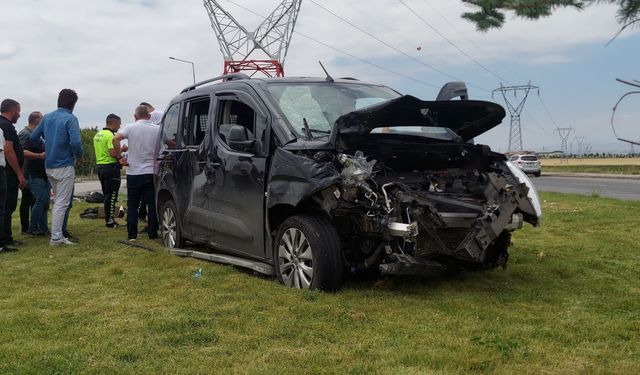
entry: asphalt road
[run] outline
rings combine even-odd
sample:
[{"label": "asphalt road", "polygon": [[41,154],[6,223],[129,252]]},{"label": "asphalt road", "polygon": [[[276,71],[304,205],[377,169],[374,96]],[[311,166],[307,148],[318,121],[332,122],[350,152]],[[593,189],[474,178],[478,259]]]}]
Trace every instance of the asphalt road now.
[{"label": "asphalt road", "polygon": [[[640,200],[640,179],[626,179],[606,177],[576,177],[554,176],[543,176],[539,177],[531,177],[534,184],[539,191],[543,191],[589,195],[596,193],[601,196],[626,200]],[[98,180],[77,182],[75,188],[75,195],[82,195],[92,191],[102,191]],[[121,193],[126,193],[126,180],[123,178],[121,186]]]},{"label": "asphalt road", "polygon": [[557,192],[564,193],[573,193],[585,195],[590,195],[595,193],[601,196],[625,200],[640,200],[640,179],[636,179],[604,177],[579,177],[557,176],[543,176],[531,178],[534,184],[539,191]]}]

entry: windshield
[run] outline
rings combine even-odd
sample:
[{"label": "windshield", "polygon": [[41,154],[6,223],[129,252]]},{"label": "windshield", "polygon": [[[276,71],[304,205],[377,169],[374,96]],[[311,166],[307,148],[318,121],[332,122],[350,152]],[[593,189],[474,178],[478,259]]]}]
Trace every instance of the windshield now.
[{"label": "windshield", "polygon": [[536,161],[538,160],[537,156],[533,155],[528,155],[530,156],[522,156],[521,159],[525,161]]},{"label": "windshield", "polygon": [[328,82],[324,83],[270,83],[267,88],[285,116],[298,135],[309,139],[325,137],[330,133],[336,120],[341,116],[358,109],[399,97],[398,93],[387,87],[353,83],[337,83]]}]

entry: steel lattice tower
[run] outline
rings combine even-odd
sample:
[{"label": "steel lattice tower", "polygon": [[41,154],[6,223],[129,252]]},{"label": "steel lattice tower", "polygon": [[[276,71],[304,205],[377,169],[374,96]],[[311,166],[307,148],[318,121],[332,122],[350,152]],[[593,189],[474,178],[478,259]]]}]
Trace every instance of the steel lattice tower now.
[{"label": "steel lattice tower", "polygon": [[[509,144],[508,151],[522,151],[523,147],[520,116],[522,112],[525,102],[531,89],[540,89],[536,86],[530,84],[518,86],[510,86],[506,87],[501,84],[500,88],[493,90],[492,94],[497,91],[501,93],[505,101],[507,107],[510,113],[510,119]],[[517,96],[517,91],[524,91],[524,95],[521,101],[515,106],[509,101],[506,94],[509,92],[513,92],[515,99]]]},{"label": "steel lattice tower", "polygon": [[574,130],[574,129],[570,127],[566,127],[564,128],[558,128],[553,131],[557,133],[558,133],[561,139],[561,149],[563,153],[563,154],[567,154],[567,142],[570,135]]},{"label": "steel lattice tower", "polygon": [[586,137],[582,136],[578,137],[574,137],[575,140],[577,144],[578,149],[577,152],[578,155],[583,155],[583,144],[586,139]]},{"label": "steel lattice tower", "polygon": [[[204,0],[204,5],[207,10],[212,26],[218,40],[224,59],[224,74],[243,71],[251,71],[250,75],[260,72],[270,77],[277,76],[284,76],[284,62],[290,43],[302,0],[285,0],[260,24],[254,32],[249,32],[233,18],[230,13],[223,9],[216,0]],[[256,59],[257,55],[261,54],[262,58]]]}]

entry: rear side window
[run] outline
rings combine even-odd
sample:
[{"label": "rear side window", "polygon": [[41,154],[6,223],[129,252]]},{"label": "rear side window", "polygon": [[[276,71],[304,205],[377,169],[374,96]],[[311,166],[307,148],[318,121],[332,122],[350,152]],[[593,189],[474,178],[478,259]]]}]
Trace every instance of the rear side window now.
[{"label": "rear side window", "polygon": [[209,112],[210,98],[202,99],[194,101],[188,103],[188,113],[184,131],[185,137],[185,145],[199,145],[204,139],[209,122]]},{"label": "rear side window", "polygon": [[180,103],[176,103],[170,107],[167,111],[163,120],[163,128],[162,132],[163,142],[161,142],[161,152],[167,149],[166,143],[175,144],[179,147],[183,146],[178,142],[178,129],[180,113]]}]

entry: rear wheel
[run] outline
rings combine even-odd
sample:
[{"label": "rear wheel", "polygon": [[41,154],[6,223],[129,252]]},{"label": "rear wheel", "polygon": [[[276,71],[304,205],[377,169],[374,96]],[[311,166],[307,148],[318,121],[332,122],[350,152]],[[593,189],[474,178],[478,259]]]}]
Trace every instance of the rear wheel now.
[{"label": "rear wheel", "polygon": [[182,237],[180,224],[178,221],[177,209],[173,200],[167,200],[162,205],[161,211],[160,228],[163,244],[168,248],[179,248],[184,246],[184,241]]},{"label": "rear wheel", "polygon": [[338,233],[330,221],[322,216],[306,214],[308,215],[294,215],[285,220],[280,227],[274,242],[274,256],[276,273],[280,281],[286,286],[301,289],[317,289],[325,291],[336,291],[341,287],[344,267]]}]

